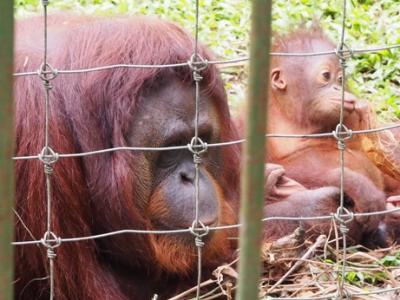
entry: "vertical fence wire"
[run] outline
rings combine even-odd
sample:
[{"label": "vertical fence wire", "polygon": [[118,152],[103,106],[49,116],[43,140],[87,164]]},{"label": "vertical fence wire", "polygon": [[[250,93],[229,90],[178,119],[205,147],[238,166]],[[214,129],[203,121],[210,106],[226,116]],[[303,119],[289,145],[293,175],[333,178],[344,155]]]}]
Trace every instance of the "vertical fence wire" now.
[{"label": "vertical fence wire", "polygon": [[342,73],[341,90],[341,95],[340,116],[339,123],[336,129],[336,138],[338,143],[340,166],[340,205],[337,214],[337,219],[339,223],[339,227],[342,237],[342,248],[341,271],[339,261],[337,261],[338,275],[340,271],[340,276],[337,277],[338,281],[338,286],[337,297],[340,299],[347,297],[345,287],[346,267],[347,237],[348,229],[346,223],[351,220],[344,220],[343,215],[348,213],[344,206],[344,191],[345,185],[344,181],[345,171],[345,160],[344,155],[346,147],[345,140],[352,137],[348,135],[349,131],[344,125],[344,109],[345,93],[346,71],[346,58],[344,53],[345,47],[345,31],[347,12],[347,0],[343,0],[342,9],[342,21],[340,41],[337,51],[337,55],[340,61]]},{"label": "vertical fence wire", "polygon": [[202,235],[209,232],[199,233],[196,229],[200,227],[205,228],[203,224],[199,220],[199,199],[200,195],[199,176],[201,160],[200,153],[205,151],[207,149],[198,149],[197,146],[204,143],[200,140],[198,127],[199,123],[199,112],[200,90],[200,82],[202,79],[200,72],[202,67],[196,64],[201,63],[198,51],[199,19],[199,0],[196,0],[195,5],[195,39],[193,53],[190,64],[193,74],[193,78],[195,85],[195,121],[194,136],[191,142],[191,147],[190,148],[193,154],[193,159],[195,170],[195,219],[192,225],[192,232],[195,237],[195,245],[197,248],[197,277],[196,300],[200,299],[200,287],[202,275],[202,248],[204,244],[202,240]]},{"label": "vertical fence wire", "polygon": [[[194,137],[197,143],[199,136],[198,128],[199,120],[199,108],[200,86],[200,82],[201,78],[196,69],[193,69],[193,78],[195,82],[195,129]],[[198,46],[199,24],[199,0],[196,0],[195,11],[195,34],[194,57],[194,61],[192,62],[197,62],[198,54]],[[198,225],[199,217],[199,174],[198,165],[194,159],[195,167],[196,165],[195,179],[196,189],[195,218],[196,226]]]},{"label": "vertical fence wire", "polygon": [[54,249],[60,245],[59,240],[52,231],[52,183],[51,179],[53,172],[53,168],[52,164],[58,159],[56,155],[49,145],[50,115],[50,92],[52,88],[51,81],[55,78],[56,74],[48,62],[48,23],[47,25],[48,17],[47,9],[49,4],[49,0],[42,0],[43,14],[43,61],[38,73],[39,77],[42,81],[44,90],[44,147],[40,155],[40,159],[42,162],[44,167],[46,196],[46,210],[47,214],[46,227],[46,231],[42,240],[42,244],[47,250],[47,255],[49,263],[50,299],[51,300],[54,298],[54,260],[56,256]]},{"label": "vertical fence wire", "polygon": [[13,249],[11,245],[13,234],[13,222],[12,214],[14,185],[13,180],[13,162],[8,158],[13,155],[12,122],[12,101],[13,79],[12,75],[13,65],[13,1],[0,1],[0,118],[1,122],[0,131],[0,299],[9,300],[13,299],[13,289],[11,284],[13,276]]}]

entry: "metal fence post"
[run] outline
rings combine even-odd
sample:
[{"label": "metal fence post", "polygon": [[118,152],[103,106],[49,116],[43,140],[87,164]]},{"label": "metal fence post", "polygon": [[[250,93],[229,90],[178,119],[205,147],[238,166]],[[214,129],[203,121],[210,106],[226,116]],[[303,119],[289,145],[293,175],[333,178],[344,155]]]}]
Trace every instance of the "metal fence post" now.
[{"label": "metal fence post", "polygon": [[240,253],[239,266],[239,285],[236,297],[240,300],[247,300],[258,299],[258,290],[261,268],[260,256],[262,236],[262,226],[261,221],[264,202],[264,175],[265,141],[266,118],[268,90],[269,58],[271,23],[271,0],[252,0],[252,21],[250,55],[249,86],[247,105],[246,141],[244,148],[243,159],[241,209]]},{"label": "metal fence post", "polygon": [[12,211],[14,186],[13,181],[13,165],[11,158],[13,154],[12,123],[13,110],[12,99],[12,93],[13,87],[12,83],[13,63],[13,1],[8,0],[4,1],[0,1],[0,119],[1,123],[0,128],[0,299],[5,300],[12,299],[13,295],[12,279],[13,277],[13,255],[11,243],[13,235]]}]

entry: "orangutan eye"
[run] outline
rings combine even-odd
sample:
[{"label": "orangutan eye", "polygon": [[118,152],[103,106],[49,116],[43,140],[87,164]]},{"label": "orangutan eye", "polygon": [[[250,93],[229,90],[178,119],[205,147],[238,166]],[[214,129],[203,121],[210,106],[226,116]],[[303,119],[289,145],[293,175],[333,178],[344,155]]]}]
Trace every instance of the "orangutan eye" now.
[{"label": "orangutan eye", "polygon": [[183,155],[185,150],[171,150],[169,151],[163,151],[160,155],[157,161],[157,166],[162,169],[167,169],[172,167],[176,165],[177,161],[179,161]]},{"label": "orangutan eye", "polygon": [[329,81],[331,78],[331,73],[328,71],[324,71],[322,74],[322,75],[324,79],[324,80]]},{"label": "orangutan eye", "polygon": [[338,76],[337,80],[338,84],[340,84],[341,85],[343,81],[343,76],[341,75],[339,76]]}]

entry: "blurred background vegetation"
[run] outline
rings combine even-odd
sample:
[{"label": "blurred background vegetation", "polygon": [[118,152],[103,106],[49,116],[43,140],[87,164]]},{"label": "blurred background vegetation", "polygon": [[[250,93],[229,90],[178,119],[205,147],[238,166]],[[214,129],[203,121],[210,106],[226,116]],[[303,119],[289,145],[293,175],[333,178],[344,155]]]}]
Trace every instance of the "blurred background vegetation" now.
[{"label": "blurred background vegetation", "polygon": [[[357,55],[348,63],[348,81],[350,89],[360,97],[373,103],[381,121],[386,122],[400,118],[400,48],[367,54]],[[214,50],[221,59],[229,59],[247,55],[250,19],[250,0],[200,0],[200,39]],[[386,45],[400,44],[400,0],[348,0],[348,16],[346,24],[346,44],[355,49]],[[139,14],[154,15],[173,21],[194,32],[194,1],[180,0],[52,0],[49,6],[49,12],[68,11],[77,14],[109,16],[118,15],[135,15]],[[318,20],[332,39],[339,40],[342,17],[343,0],[275,0],[273,4],[273,29],[280,32],[289,30],[295,26],[304,23],[308,26],[314,20]],[[222,69],[231,105],[234,111],[245,98],[247,70],[246,66],[234,66]],[[18,18],[41,13],[40,0],[15,0],[15,13]]]}]

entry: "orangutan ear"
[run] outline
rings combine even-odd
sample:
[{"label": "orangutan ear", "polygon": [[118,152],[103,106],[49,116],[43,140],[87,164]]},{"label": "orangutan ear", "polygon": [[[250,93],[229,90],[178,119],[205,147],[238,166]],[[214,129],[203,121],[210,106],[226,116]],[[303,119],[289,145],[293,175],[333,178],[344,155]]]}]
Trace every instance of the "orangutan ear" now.
[{"label": "orangutan ear", "polygon": [[270,75],[271,85],[272,89],[277,90],[285,90],[287,85],[286,81],[282,72],[280,68],[275,68],[271,71]]}]

